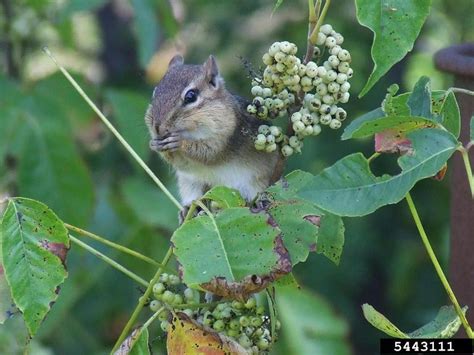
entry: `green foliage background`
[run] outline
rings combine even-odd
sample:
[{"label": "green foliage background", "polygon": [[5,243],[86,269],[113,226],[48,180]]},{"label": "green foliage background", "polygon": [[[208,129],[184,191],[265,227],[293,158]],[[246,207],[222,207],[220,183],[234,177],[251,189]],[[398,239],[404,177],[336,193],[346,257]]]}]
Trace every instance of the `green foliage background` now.
[{"label": "green foliage background", "polygon": [[[148,151],[148,137],[143,118],[153,87],[169,58],[170,48],[173,44],[184,50],[187,62],[202,63],[210,53],[215,54],[228,87],[237,93],[248,97],[250,87],[247,69],[239,57],[259,67],[261,56],[275,40],[289,40],[296,43],[302,53],[306,40],[307,9],[305,0],[286,1],[272,14],[274,2],[267,0],[218,1],[214,0],[172,1],[173,9],[166,0],[81,1],[77,0],[5,1],[12,8],[8,17],[5,5],[0,12],[2,68],[0,80],[0,195],[36,198],[48,205],[65,221],[95,232],[158,259],[162,258],[177,222],[175,208],[131,160],[73,89],[55,71],[48,58],[41,53],[41,47],[47,44],[113,121],[130,143],[175,193],[172,170]],[[310,254],[308,262],[296,266],[295,278],[309,291],[318,295],[312,313],[303,306],[311,298],[306,291],[299,296],[297,305],[289,295],[282,295],[283,304],[294,308],[294,313],[282,319],[289,328],[273,352],[284,354],[317,350],[310,347],[313,330],[308,331],[304,348],[297,349],[291,342],[293,330],[298,337],[308,327],[326,319],[325,306],[328,302],[341,319],[329,327],[326,333],[329,342],[334,334],[346,334],[353,354],[377,354],[379,333],[364,320],[360,306],[366,302],[375,306],[403,329],[412,330],[434,318],[445,296],[416,233],[412,220],[403,204],[385,207],[366,218],[345,219],[346,242],[339,267],[317,254]],[[93,257],[75,248],[68,256],[68,278],[57,301],[32,345],[31,354],[96,354],[105,352],[118,336],[141,291],[134,283]],[[434,70],[431,57],[435,51],[451,44],[474,39],[474,19],[466,15],[474,12],[473,1],[434,0],[432,10],[412,53],[396,66],[361,100],[356,98],[372,70],[370,56],[371,32],[357,23],[353,1],[333,2],[327,19],[344,37],[353,59],[352,99],[347,106],[349,120],[379,106],[390,83],[399,83],[403,92],[409,90],[421,74],[431,76],[434,90],[448,87],[451,79]],[[428,180],[418,185],[414,195],[435,247],[446,267],[448,251],[448,191],[446,183]],[[372,140],[340,141],[341,131],[326,132],[306,145],[302,155],[289,160],[287,171],[301,169],[316,173],[353,151],[372,152]],[[0,328],[0,353],[21,354],[26,332],[19,317],[13,317]],[[131,259],[98,247],[146,278],[151,278],[153,270]],[[162,333],[156,330],[149,335],[158,353],[164,351]],[[392,165],[373,167],[396,172],[395,160]],[[9,56],[13,59],[14,68],[7,66]]]}]

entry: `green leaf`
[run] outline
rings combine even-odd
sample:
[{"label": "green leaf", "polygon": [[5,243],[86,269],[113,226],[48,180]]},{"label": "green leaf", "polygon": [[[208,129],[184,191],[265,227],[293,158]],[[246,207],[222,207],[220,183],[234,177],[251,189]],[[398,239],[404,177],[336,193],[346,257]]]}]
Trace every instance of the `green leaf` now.
[{"label": "green leaf", "polygon": [[201,199],[206,200],[211,200],[216,202],[220,208],[245,207],[246,203],[240,194],[238,190],[230,188],[223,186],[216,186],[204,194]]},{"label": "green leaf", "polygon": [[130,208],[137,219],[148,226],[159,227],[170,230],[174,230],[178,225],[178,214],[175,206],[164,194],[164,193],[155,186],[138,178],[129,178],[121,184],[121,193],[125,201]]},{"label": "green leaf", "polygon": [[385,131],[390,129],[394,129],[400,132],[409,132],[418,129],[438,125],[437,121],[423,117],[411,116],[387,116],[362,122],[357,129],[352,129],[351,134],[345,134],[343,139],[361,138],[374,135],[374,134]]},{"label": "green leaf", "polygon": [[349,331],[348,323],[339,317],[326,300],[317,295],[311,293],[307,291],[290,287],[278,287],[276,300],[278,313],[282,326],[282,336],[288,348],[286,353],[291,354],[317,354],[348,355],[352,353],[351,348],[347,339]]},{"label": "green leaf", "polygon": [[385,175],[378,177],[371,172],[367,159],[360,153],[350,155],[340,160],[310,180],[308,184],[298,192],[299,196],[312,202],[322,209],[341,216],[361,216],[371,213],[384,205],[398,203],[414,185],[417,181],[435,175],[444,165],[457,148],[458,142],[449,132],[437,129],[428,128],[412,132],[407,135],[413,146],[413,153],[402,156],[398,159],[398,163],[402,170],[397,176]]},{"label": "green leaf", "polygon": [[446,92],[442,91],[437,92],[433,92],[433,99],[438,100],[442,102],[439,112],[442,118],[442,122],[443,126],[457,138],[459,138],[461,126],[461,119],[460,110],[454,92],[449,92],[446,96]]},{"label": "green leaf", "polygon": [[[149,104],[149,98],[134,92],[124,90],[108,89],[105,95],[112,106],[114,118],[116,120],[119,131],[142,159],[147,159],[150,153],[149,144],[149,136],[144,119],[145,111]],[[129,159],[134,160],[130,156]]]},{"label": "green leaf", "polygon": [[15,305],[14,307],[13,301],[11,297],[10,289],[6,280],[4,270],[3,264],[2,247],[2,228],[0,228],[0,325],[4,323],[6,320],[12,316],[15,310]]},{"label": "green leaf", "polygon": [[293,265],[306,261],[310,251],[317,251],[318,234],[320,221],[323,214],[321,210],[314,206],[313,204],[303,200],[298,199],[296,200],[284,200],[274,201],[270,206],[267,211],[274,219],[282,232],[283,242],[289,253]]},{"label": "green leaf", "polygon": [[[281,274],[291,272],[291,265],[287,251],[282,246],[278,228],[274,227],[266,214],[262,212],[254,213],[246,208],[229,208],[221,211],[212,218],[208,215],[198,216],[185,223],[175,231],[171,240],[174,246],[174,252],[183,272],[183,280],[188,286],[196,288],[206,283],[206,289],[213,288],[219,294],[225,296],[233,295],[237,297],[262,289],[270,282],[276,279]],[[254,280],[259,280],[257,285]]]},{"label": "green leaf", "polygon": [[[461,322],[455,311],[453,306],[445,306],[441,307],[435,319],[422,327],[410,333],[406,333],[402,331],[391,322],[383,315],[368,304],[364,304],[362,307],[365,319],[376,328],[388,335],[397,338],[450,338],[455,335],[461,326]],[[463,307],[463,312],[467,312],[467,307]]]},{"label": "green leaf", "polygon": [[46,203],[70,223],[78,225],[86,225],[92,210],[94,201],[92,179],[85,165],[74,146],[73,139],[67,119],[57,112],[57,107],[40,97],[30,96],[20,103],[21,111],[17,119],[22,122],[25,136],[21,142],[19,158],[18,177],[19,190],[21,195],[37,199]]},{"label": "green leaf", "polygon": [[352,138],[354,132],[358,131],[361,127],[367,123],[379,118],[385,117],[385,112],[380,108],[371,111],[353,120],[345,129],[341,137],[342,140],[346,140]]},{"label": "green leaf", "polygon": [[427,76],[422,76],[415,85],[413,90],[408,99],[407,103],[410,108],[411,114],[413,116],[418,116],[425,117],[429,119],[432,118],[432,110],[431,93],[430,80]]},{"label": "green leaf", "polygon": [[150,353],[149,340],[149,334],[148,329],[144,328],[141,332],[139,337],[135,342],[130,352],[129,351],[129,355],[148,355],[152,353]]},{"label": "green leaf", "polygon": [[58,288],[63,282],[67,276],[64,264],[69,245],[68,231],[58,218],[46,205],[33,200],[22,198],[11,198],[9,202],[1,223],[2,235],[2,251],[5,275],[10,288],[13,300],[22,313],[30,335],[34,335],[49,311],[52,303],[58,298]]},{"label": "green leaf", "polygon": [[138,44],[139,61],[142,68],[146,67],[156,50],[160,35],[159,30],[156,11],[153,0],[132,0],[131,2],[135,15],[133,25]]},{"label": "green leaf", "polygon": [[283,4],[284,0],[276,0],[272,13],[273,13]]},{"label": "green leaf", "polygon": [[432,0],[356,0],[357,16],[359,23],[374,32],[374,39],[371,51],[371,55],[374,62],[374,68],[366,84],[362,90],[359,96],[364,96],[373,86],[392,66],[403,58],[408,52],[412,50],[414,43],[429,13]]},{"label": "green leaf", "polygon": [[471,118],[470,123],[470,141],[474,141],[474,114]]},{"label": "green leaf", "polygon": [[275,202],[268,207],[268,211],[276,221],[282,231],[283,241],[290,254],[293,265],[301,261],[305,261],[309,251],[315,251],[319,254],[323,254],[336,264],[339,263],[344,244],[344,226],[341,218],[319,208],[314,204],[305,202],[299,199],[297,193],[301,189],[309,183],[313,177],[312,174],[299,170],[295,170],[271,186],[266,190]]},{"label": "green leaf", "polygon": [[91,0],[87,1],[79,0],[68,0],[63,3],[63,7],[59,11],[58,18],[62,21],[69,20],[74,13],[79,12],[92,11],[97,8],[103,5],[107,0]]}]

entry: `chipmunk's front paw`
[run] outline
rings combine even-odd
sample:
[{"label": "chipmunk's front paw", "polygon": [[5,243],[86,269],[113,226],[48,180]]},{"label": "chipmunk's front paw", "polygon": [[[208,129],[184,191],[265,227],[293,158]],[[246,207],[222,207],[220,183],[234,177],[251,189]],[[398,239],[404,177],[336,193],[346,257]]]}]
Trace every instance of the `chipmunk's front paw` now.
[{"label": "chipmunk's front paw", "polygon": [[171,152],[175,151],[179,149],[181,145],[181,136],[178,134],[170,134],[163,137],[161,137],[153,138],[150,142],[150,148],[155,151],[160,152]]}]

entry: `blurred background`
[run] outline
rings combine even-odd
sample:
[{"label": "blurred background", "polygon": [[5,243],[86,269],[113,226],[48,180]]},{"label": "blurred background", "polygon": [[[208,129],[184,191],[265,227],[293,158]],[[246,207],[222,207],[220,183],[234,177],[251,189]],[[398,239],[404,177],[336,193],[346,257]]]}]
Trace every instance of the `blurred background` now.
[{"label": "blurred background", "polygon": [[[143,118],[154,86],[164,74],[170,58],[177,52],[184,54],[187,63],[202,63],[213,53],[229,88],[240,95],[250,96],[250,81],[244,61],[260,67],[262,55],[275,40],[290,40],[304,50],[307,30],[307,0],[287,0],[272,14],[275,3],[269,0],[0,0],[0,196],[23,196],[37,199],[47,204],[64,220],[159,259],[167,249],[169,237],[177,225],[177,210],[150,181],[62,76],[41,49],[45,44],[77,80],[158,176],[176,193],[172,170],[147,148],[149,139]],[[361,304],[369,302],[403,330],[411,331],[433,319],[439,307],[447,303],[446,297],[424,250],[405,205],[401,204],[385,207],[366,218],[346,219],[345,249],[338,267],[321,255],[312,254],[306,263],[297,265],[295,276],[306,291],[293,301],[283,298],[279,305],[283,326],[281,338],[274,350],[274,354],[377,354],[380,334],[363,319]],[[143,290],[127,278],[81,250],[74,248],[67,257],[69,276],[56,303],[31,347],[31,354],[102,354],[111,349]],[[344,46],[352,53],[354,73],[350,101],[346,106],[350,119],[379,106],[389,85],[397,82],[403,91],[409,90],[421,74],[430,76],[434,89],[449,88],[452,79],[435,70],[432,61],[433,52],[450,45],[474,40],[474,2],[470,0],[433,0],[433,8],[412,53],[396,66],[362,99],[356,99],[373,66],[370,56],[372,32],[356,23],[354,1],[337,1],[332,4],[326,20],[345,37]],[[449,228],[447,179],[442,182],[427,180],[417,185],[413,195],[442,264],[447,268]],[[372,154],[372,140],[340,141],[341,131],[327,131],[306,144],[302,155],[290,158],[286,171],[300,169],[317,173],[343,156],[356,151]],[[0,327],[0,354],[21,354],[27,337],[20,317],[14,317]],[[151,278],[153,269],[137,261],[95,245],[145,278]],[[155,353],[165,353],[163,334],[156,327],[150,335]],[[393,171],[393,161],[385,160],[375,166],[380,172]]]}]

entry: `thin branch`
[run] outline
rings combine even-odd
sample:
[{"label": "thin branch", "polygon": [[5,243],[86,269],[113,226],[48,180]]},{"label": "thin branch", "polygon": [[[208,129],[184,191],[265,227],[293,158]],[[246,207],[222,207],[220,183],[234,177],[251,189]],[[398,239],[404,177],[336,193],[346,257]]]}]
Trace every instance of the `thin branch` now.
[{"label": "thin branch", "polygon": [[378,152],[373,153],[368,159],[367,157],[367,160],[369,164],[374,160],[382,154]]},{"label": "thin branch", "polygon": [[331,3],[331,0],[326,0],[317,22],[313,31],[309,37],[309,41],[314,45],[316,44],[317,39],[320,27],[321,27],[325,19],[328,10]]},{"label": "thin branch", "polygon": [[175,274],[175,271],[165,267],[161,264],[153,259],[139,253],[120,244],[115,243],[105,238],[99,236],[95,234],[72,225],[65,223],[66,228],[79,234],[90,238],[99,242],[103,244],[111,247],[124,253],[135,257],[154,266],[159,266],[163,267],[168,272]]},{"label": "thin branch", "polygon": [[466,333],[472,340],[474,337],[474,333],[471,328],[466,318],[464,313],[461,308],[451,287],[441,267],[429,241],[429,239],[425,231],[413,201],[409,192],[406,196],[406,200],[408,204],[409,208],[418,230],[423,243],[428,254],[432,262],[440,280],[444,287],[451,301],[454,306],[455,310],[461,321],[466,331]]},{"label": "thin branch", "polygon": [[[129,320],[122,331],[113,348],[110,354],[114,354],[115,352],[123,342],[127,336],[132,327],[135,323],[139,315],[151,293],[154,285],[158,282],[159,278],[163,271],[163,267],[159,267],[156,273],[153,278],[150,282],[144,294],[140,298],[138,303]],[[167,252],[161,264],[166,266],[173,253],[172,247],[170,247]]]},{"label": "thin branch", "polygon": [[47,47],[44,47],[43,50],[53,61],[66,78],[100,118],[107,127],[116,137],[129,153],[137,162],[152,179],[156,184],[175,205],[181,210],[183,207],[175,198],[161,181],[151,170],[141,158],[111,123],[98,108],[64,67],[59,64]]},{"label": "thin branch", "polygon": [[129,277],[143,286],[148,286],[148,282],[134,273],[112,259],[103,254],[97,250],[78,239],[71,235],[68,235],[73,243],[81,247],[97,257],[107,263],[114,268],[120,271]]},{"label": "thin branch", "polygon": [[302,63],[306,64],[313,58],[314,54],[314,45],[309,39],[316,25],[319,13],[321,2],[320,0],[316,0],[316,7],[314,1],[315,0],[308,0],[309,17],[308,18],[308,33],[307,48],[305,56]]},{"label": "thin branch", "polygon": [[460,93],[472,96],[474,96],[474,91],[468,90],[468,89],[453,87],[452,87],[447,90],[449,92]]},{"label": "thin branch", "polygon": [[462,156],[463,161],[467,176],[468,182],[470,188],[471,194],[471,196],[474,200],[474,180],[472,168],[470,162],[469,156],[467,148],[460,147],[458,150],[459,150]]}]

